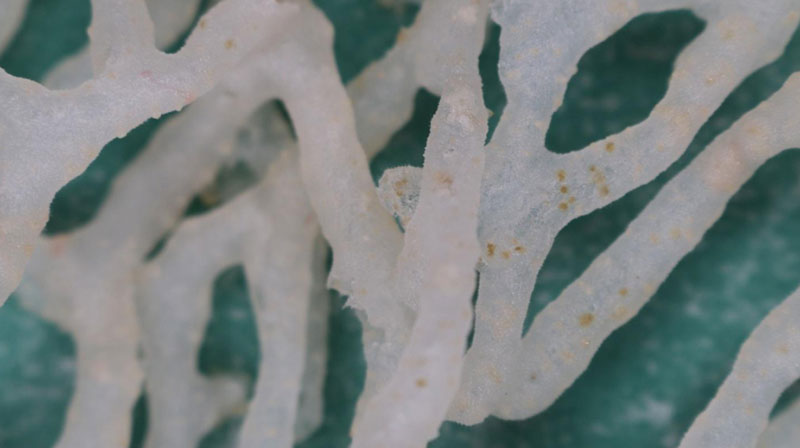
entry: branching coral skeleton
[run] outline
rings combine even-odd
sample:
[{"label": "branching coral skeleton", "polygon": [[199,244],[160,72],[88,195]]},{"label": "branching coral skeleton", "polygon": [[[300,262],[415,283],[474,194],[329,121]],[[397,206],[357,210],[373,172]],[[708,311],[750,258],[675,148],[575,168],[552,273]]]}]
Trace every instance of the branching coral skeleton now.
[{"label": "branching coral skeleton", "polygon": [[[523,323],[536,276],[558,232],[570,221],[606,205],[659,175],[683,153],[698,130],[736,85],[754,70],[776,58],[798,24],[800,7],[796,0],[697,0],[593,1],[453,0],[424,2],[412,26],[402,32],[394,48],[344,88],[332,52],[333,28],[309,1],[223,0],[203,16],[178,54],[159,52],[186,29],[198,7],[197,1],[92,0],[91,46],[53,70],[45,86],[0,72],[0,137],[0,298],[16,290],[23,304],[72,333],[78,345],[78,380],[58,448],[126,447],[130,431],[130,410],[143,384],[151,402],[148,448],[194,446],[221,418],[248,408],[237,446],[288,447],[321,424],[326,344],[325,284],[346,295],[362,321],[367,378],[351,433],[353,447],[421,447],[434,438],[444,419],[475,425],[490,415],[521,420],[545,410],[577,379],[608,334],[635,316],[671,271],[719,217],[729,199],[762,163],[785,149],[800,145],[796,114],[800,98],[800,75],[793,75],[779,91],[728,129],[666,186],[603,254],[523,331]],[[707,22],[706,30],[679,55],[666,94],[646,120],[575,152],[559,155],[546,150],[543,138],[580,56],[637,15],[687,7]],[[684,437],[680,447],[782,447],[795,436],[797,405],[776,418],[758,442],[780,393],[798,378],[800,296],[796,292],[770,314],[745,343],[730,376]],[[245,267],[261,348],[261,373],[248,406],[242,381],[231,377],[206,378],[196,371],[195,358],[210,313],[209,292],[214,274],[236,263]],[[144,152],[117,178],[107,200],[91,223],[67,235],[39,238],[55,191],[86,168],[104,144],[141,123],[193,103],[161,128]],[[414,94],[422,87],[442,97],[426,145],[424,167],[388,169],[376,189],[366,163],[410,117]],[[245,158],[262,180],[245,192],[200,217],[181,218],[192,195],[212,182],[219,165]],[[500,76],[509,100],[490,142],[478,61],[491,8],[491,19],[501,26]],[[0,47],[17,26],[26,2],[13,0],[0,21]],[[242,127],[258,128],[260,139],[248,145],[236,137]],[[276,99],[285,103],[296,138],[274,106],[263,106]],[[473,319],[472,297],[479,272],[473,344],[466,348]],[[325,279],[325,248],[320,232],[333,251],[333,266]],[[151,258],[147,256],[166,234],[166,245]]]}]

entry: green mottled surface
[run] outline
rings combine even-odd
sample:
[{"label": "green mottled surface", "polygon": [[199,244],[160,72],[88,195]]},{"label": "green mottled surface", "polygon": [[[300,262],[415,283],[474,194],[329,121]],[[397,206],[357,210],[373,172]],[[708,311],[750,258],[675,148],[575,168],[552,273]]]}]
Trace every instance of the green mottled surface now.
[{"label": "green mottled surface", "polygon": [[[791,150],[769,162],[742,188],[696,250],[683,260],[637,317],[612,335],[604,344],[586,372],[547,412],[523,422],[505,422],[493,419],[471,428],[446,423],[434,447],[627,448],[674,446],[697,413],[703,408],[729,369],[740,343],[766,312],[800,283],[800,151]],[[547,136],[548,149],[559,152],[569,151],[642,120],[663,94],[674,56],[703,29],[702,21],[685,11],[641,17],[584,56]],[[69,336],[23,310],[13,299],[0,310],[0,448],[35,448],[52,446],[60,431],[74,376],[74,346]],[[540,275],[531,310],[539,310],[584,269],[617,236],[675,170],[675,166],[656,181],[633,192],[613,205],[574,222],[561,233]],[[0,65],[13,74],[39,79],[54,62],[83,44],[89,17],[88,0],[33,0],[23,29],[0,60]],[[233,267],[216,278],[214,295],[197,300],[213,300],[215,313],[198,356],[198,367],[205,375],[224,372],[256,376],[258,347],[242,271]],[[341,309],[344,299],[332,293],[331,332],[324,426],[301,447],[346,447],[347,432],[364,374],[357,321],[351,311]],[[367,0],[318,0],[337,29],[336,52],[343,79],[348,80],[391,45],[399,26],[410,22],[417,7]],[[111,142],[82,177],[65,187],[54,202],[48,232],[57,233],[73,229],[90,219],[105,195],[111,179],[139,150],[163,120],[149,122],[119,141]],[[800,36],[796,35],[782,58],[757,72],[737,89],[702,129],[678,166],[683,166],[717,134],[779,87],[788,74],[800,67]],[[437,97],[420,91],[413,120],[399,132],[373,163],[373,175],[398,164],[420,164],[429,120],[436,108]],[[498,28],[493,27],[481,63],[487,105],[494,111],[493,124],[502,111],[504,97],[496,74]],[[240,423],[232,419],[203,440],[203,448],[229,446]],[[132,414],[135,430],[131,446],[139,446],[146,427],[146,399],[140,400]]]}]

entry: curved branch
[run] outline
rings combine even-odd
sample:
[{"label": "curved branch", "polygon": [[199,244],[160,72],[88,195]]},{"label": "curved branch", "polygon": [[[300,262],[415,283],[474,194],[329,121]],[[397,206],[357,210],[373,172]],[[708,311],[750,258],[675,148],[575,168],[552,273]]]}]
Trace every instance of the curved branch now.
[{"label": "curved branch", "polygon": [[272,232],[254,234],[244,260],[251,297],[258,323],[261,354],[258,380],[254,397],[250,404],[247,416],[241,430],[238,446],[242,448],[255,448],[264,447],[289,448],[293,445],[296,417],[306,354],[309,306],[313,288],[311,268],[314,251],[313,247],[318,228],[301,181],[296,151],[287,151],[272,166],[265,179],[266,196],[259,203]]},{"label": "curved branch", "polygon": [[501,364],[477,351],[468,353],[471,363],[459,397],[452,409],[452,419],[471,424],[480,421],[490,413],[504,418],[521,419],[535,414],[546,408],[583,372],[602,341],[614,330],[631,318],[651,296],[681,258],[693,249],[704,233],[721,215],[728,200],[762,163],[784,149],[800,144],[800,130],[790,111],[800,99],[800,75],[794,75],[767,101],[746,115],[719,137],[683,171],[666,185],[618,239],[590,265],[588,269],[558,297],[536,316],[530,329],[521,342],[506,342],[499,351],[505,355],[506,363]]},{"label": "curved branch", "polygon": [[783,391],[800,377],[800,327],[797,320],[800,315],[800,290],[797,290],[767,316],[756,328],[744,343],[734,364],[733,369],[708,406],[695,420],[678,448],[754,448],[761,434],[767,426],[769,415]]}]

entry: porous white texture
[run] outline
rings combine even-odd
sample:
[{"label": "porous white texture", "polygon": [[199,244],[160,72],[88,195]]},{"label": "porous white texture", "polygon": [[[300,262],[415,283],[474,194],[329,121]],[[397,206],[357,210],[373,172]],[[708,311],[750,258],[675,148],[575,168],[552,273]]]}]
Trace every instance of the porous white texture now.
[{"label": "porous white texture", "polygon": [[[130,410],[144,380],[150,403],[148,448],[192,446],[220,419],[245,407],[241,379],[204,377],[196,369],[196,353],[210,313],[210,285],[216,273],[232,264],[243,264],[256,317],[261,355],[258,383],[237,442],[242,447],[289,446],[321,424],[326,338],[325,245],[317,240],[320,229],[334,253],[328,285],[344,293],[362,321],[367,377],[352,430],[353,447],[421,447],[434,438],[444,417],[471,425],[490,415],[521,420],[544,410],[584,371],[604,338],[635,315],[682,257],[692,250],[731,197],[763,162],[800,141],[795,115],[800,99],[800,78],[796,75],[768,100],[740,119],[669,183],[603,254],[522,332],[522,325],[537,273],[556,235],[569,221],[604,206],[659,174],[681,155],[701,125],[745,76],[776,57],[799,21],[797,1],[626,0],[541,2],[494,0],[491,17],[501,26],[500,76],[509,100],[491,141],[486,146],[487,120],[478,68],[490,1],[424,1],[413,25],[399,34],[395,47],[344,88],[335,67],[332,27],[309,1],[224,0],[201,19],[182,50],[171,56],[158,51],[190,22],[196,1],[94,0],[90,51],[65,62],[47,81],[60,92],[0,72],[0,131],[5,139],[0,163],[0,296],[13,290],[31,251],[33,256],[18,292],[23,303],[72,333],[79,349],[76,388],[58,448],[122,447],[129,441]],[[706,30],[679,55],[666,94],[646,120],[571,154],[548,153],[543,138],[580,56],[638,14],[688,7],[707,22]],[[797,292],[771,314],[746,343],[730,377],[684,439],[682,447],[753,447],[779,394],[797,377]],[[161,128],[144,152],[119,176],[94,220],[74,233],[36,240],[54,192],[86,167],[102,145],[149,117],[176,109],[197,102]],[[388,169],[376,190],[366,163],[410,117],[415,93],[422,87],[442,97],[426,145],[424,166]],[[218,168],[233,159],[245,161],[261,179],[252,189],[198,218],[182,219],[189,198],[210,184]],[[787,439],[791,409],[777,419],[762,441]],[[480,273],[473,345],[465,354],[477,268]],[[286,104],[298,142],[275,109],[261,107],[276,97]],[[146,254],[169,232],[166,246],[149,262]],[[241,129],[250,129],[257,138],[241,140]]]}]

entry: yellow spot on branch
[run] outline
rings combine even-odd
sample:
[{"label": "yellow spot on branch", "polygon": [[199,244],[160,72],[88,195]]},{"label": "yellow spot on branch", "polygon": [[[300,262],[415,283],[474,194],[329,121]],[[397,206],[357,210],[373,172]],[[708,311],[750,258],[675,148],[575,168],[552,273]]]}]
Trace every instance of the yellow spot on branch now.
[{"label": "yellow spot on branch", "polygon": [[605,149],[608,153],[612,153],[615,149],[615,145],[613,142],[609,142],[605,144]]},{"label": "yellow spot on branch", "polygon": [[407,29],[405,28],[401,28],[397,36],[397,43],[398,43],[402,42],[408,39],[409,33]]},{"label": "yellow spot on branch", "polygon": [[501,384],[503,382],[503,378],[494,366],[489,366],[488,372],[487,372],[489,376],[492,380],[494,382],[497,384]]},{"label": "yellow spot on branch", "polygon": [[437,173],[436,171],[435,178],[436,182],[445,187],[448,188],[452,186],[453,180],[451,176],[447,173],[442,171],[438,171]]},{"label": "yellow spot on branch", "polygon": [[579,322],[580,326],[585,328],[586,327],[590,326],[593,322],[595,317],[592,313],[583,313],[579,318]]},{"label": "yellow spot on branch", "polygon": [[620,320],[624,319],[627,315],[628,314],[628,310],[622,305],[616,305],[613,311],[613,312],[612,316],[616,319]]}]

